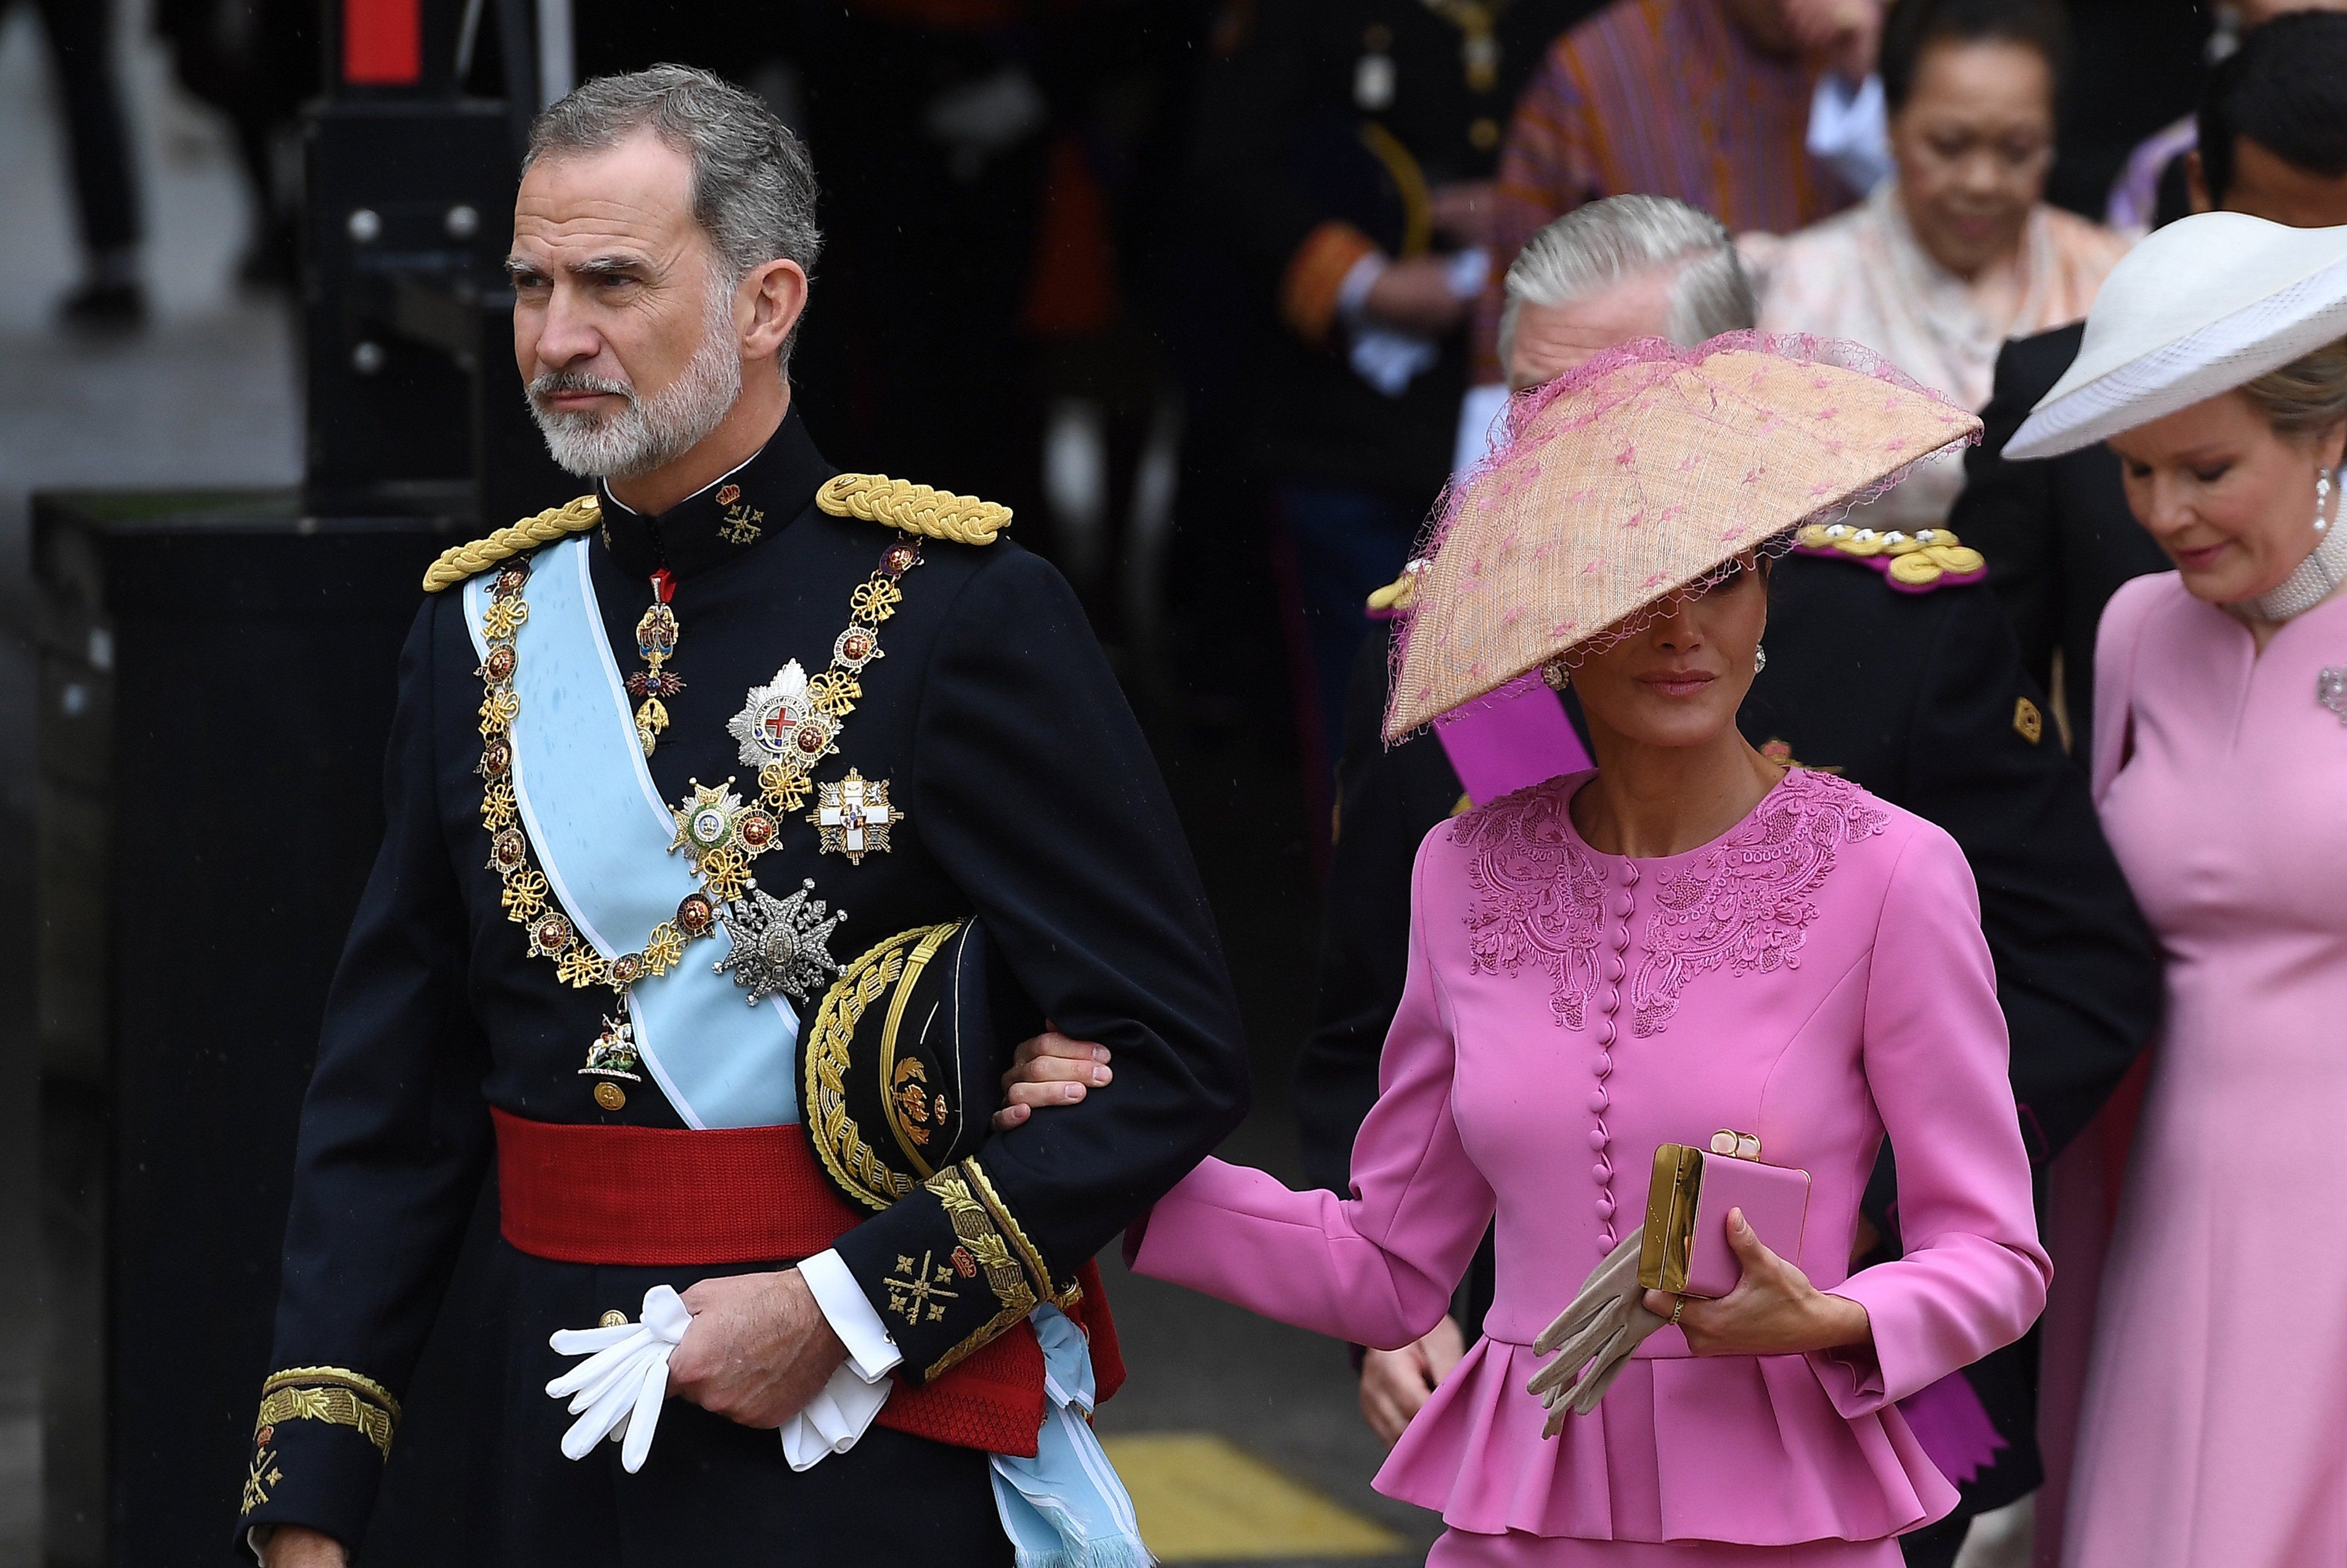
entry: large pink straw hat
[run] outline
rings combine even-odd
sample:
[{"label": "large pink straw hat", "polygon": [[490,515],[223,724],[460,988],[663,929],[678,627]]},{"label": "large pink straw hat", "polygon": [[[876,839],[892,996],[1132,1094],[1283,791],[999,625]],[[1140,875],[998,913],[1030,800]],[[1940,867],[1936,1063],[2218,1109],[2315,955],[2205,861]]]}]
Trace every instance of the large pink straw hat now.
[{"label": "large pink straw hat", "polygon": [[1880,496],[1922,461],[1978,440],[1981,420],[1851,343],[1735,333],[1690,350],[1654,338],[1614,349],[1572,374],[1519,395],[1509,407],[1507,441],[1447,493],[1395,636],[1396,670],[1384,731],[1389,742],[1529,672],[1631,634],[1667,601],[1717,572],[1738,555]]}]

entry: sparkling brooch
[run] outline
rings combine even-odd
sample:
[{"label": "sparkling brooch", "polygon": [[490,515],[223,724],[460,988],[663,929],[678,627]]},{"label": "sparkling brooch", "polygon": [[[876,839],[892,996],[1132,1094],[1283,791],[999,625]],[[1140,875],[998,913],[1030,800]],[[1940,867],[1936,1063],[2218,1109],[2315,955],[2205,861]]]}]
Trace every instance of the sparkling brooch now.
[{"label": "sparkling brooch", "polygon": [[826,915],[825,902],[812,897],[815,883],[807,878],[799,890],[780,900],[753,886],[745,897],[728,904],[721,916],[733,943],[733,953],[712,966],[716,973],[731,972],[735,984],[746,988],[751,1007],[779,991],[802,1003],[842,971],[827,948],[831,934],[846,917],[845,910]]}]

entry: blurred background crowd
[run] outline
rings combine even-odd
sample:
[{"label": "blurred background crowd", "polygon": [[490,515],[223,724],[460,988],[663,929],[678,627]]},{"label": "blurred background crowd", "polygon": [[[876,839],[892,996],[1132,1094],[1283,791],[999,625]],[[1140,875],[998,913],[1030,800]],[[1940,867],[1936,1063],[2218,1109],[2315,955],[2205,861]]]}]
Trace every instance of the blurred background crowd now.
[{"label": "blurred background crowd", "polygon": [[[2270,217],[2347,174],[2347,149],[2270,103],[2234,168],[2204,168],[2193,118],[2209,70],[2278,12],[2324,8],[2274,0],[540,0],[546,86],[671,59],[705,67],[757,89],[812,147],[827,242],[794,375],[812,434],[829,459],[1010,504],[1020,538],[1071,578],[1152,729],[1205,865],[1258,1050],[1258,1163],[1295,1169],[1283,1083],[1309,1020],[1312,948],[1346,681],[1373,626],[1361,607],[1401,569],[1448,476],[1479,453],[1501,384],[1500,279],[1541,225],[1596,197],[1674,196],[1716,214],[1735,235],[1757,282],[1763,329],[1854,339],[1971,407],[1985,405],[2005,342],[2076,321],[2134,238],[2210,199],[2210,179],[2262,181]],[[302,481],[302,109],[322,87],[316,0],[28,0],[0,15],[0,784],[9,950],[30,952],[36,704],[72,701],[34,671],[43,614],[27,560],[30,494],[62,486],[287,488]],[[0,1560],[34,1561],[39,1453],[32,1357],[0,1358]],[[29,1103],[0,1096],[0,1277],[33,1250]],[[1894,527],[1943,525],[1964,481],[1953,463],[1898,493]],[[30,1291],[0,1290],[0,1346],[32,1341]],[[2055,685],[2059,609],[2023,637],[2036,674]],[[493,94],[506,68],[491,43],[459,58],[459,83]],[[1968,48],[1934,48],[1923,15],[1956,14]],[[154,757],[155,807],[169,811],[169,758]],[[32,1038],[34,999],[20,993],[11,1038]]]}]

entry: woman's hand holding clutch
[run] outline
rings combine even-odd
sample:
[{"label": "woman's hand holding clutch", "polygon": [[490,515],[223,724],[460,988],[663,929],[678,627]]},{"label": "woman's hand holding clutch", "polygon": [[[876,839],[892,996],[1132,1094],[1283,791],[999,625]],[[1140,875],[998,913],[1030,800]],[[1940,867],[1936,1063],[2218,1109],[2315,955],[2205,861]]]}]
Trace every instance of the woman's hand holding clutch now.
[{"label": "woman's hand holding clutch", "polygon": [[1818,1291],[1801,1270],[1765,1245],[1738,1208],[1727,1214],[1727,1243],[1743,1266],[1736,1290],[1716,1301],[1652,1290],[1643,1293],[1645,1309],[1680,1327],[1695,1355],[1778,1355],[1827,1350],[1870,1343],[1872,1330],[1864,1307],[1852,1300]]},{"label": "woman's hand holding clutch", "polygon": [[1571,1414],[1585,1414],[1596,1407],[1639,1343],[1663,1326],[1665,1319],[1648,1309],[1638,1277],[1643,1235],[1634,1231],[1591,1273],[1573,1301],[1532,1345],[1536,1354],[1561,1352],[1532,1378],[1527,1388],[1550,1412],[1542,1435],[1555,1436]]}]

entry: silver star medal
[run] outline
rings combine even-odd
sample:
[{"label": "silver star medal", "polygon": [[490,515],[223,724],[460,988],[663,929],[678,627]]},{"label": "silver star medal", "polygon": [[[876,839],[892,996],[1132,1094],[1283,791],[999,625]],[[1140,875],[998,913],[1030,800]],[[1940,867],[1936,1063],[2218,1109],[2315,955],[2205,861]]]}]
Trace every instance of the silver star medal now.
[{"label": "silver star medal", "polygon": [[743,708],[728,722],[728,731],[739,743],[739,758],[743,766],[760,768],[778,763],[792,764],[803,772],[836,750],[837,722],[814,708],[807,674],[794,659],[779,670],[772,682],[750,690]]},{"label": "silver star medal", "polygon": [[2338,717],[2343,724],[2347,724],[2347,667],[2324,668],[2319,673],[2317,686],[2317,700],[2319,704]]},{"label": "silver star medal", "polygon": [[771,994],[783,993],[802,1003],[842,971],[828,951],[828,938],[846,917],[845,911],[826,915],[826,904],[811,897],[815,884],[807,878],[801,889],[780,900],[753,886],[745,897],[728,904],[721,916],[732,942],[732,954],[712,966],[717,973],[732,972],[734,984],[748,989],[748,1004],[754,1007]]}]

